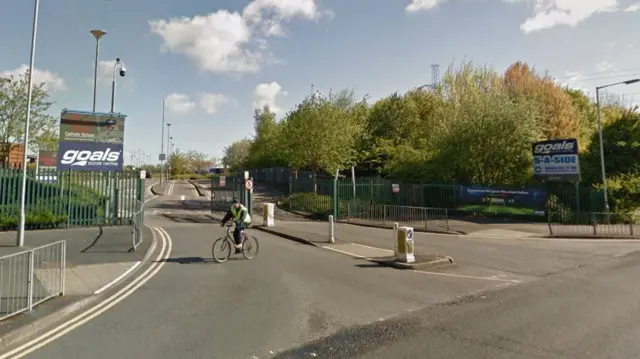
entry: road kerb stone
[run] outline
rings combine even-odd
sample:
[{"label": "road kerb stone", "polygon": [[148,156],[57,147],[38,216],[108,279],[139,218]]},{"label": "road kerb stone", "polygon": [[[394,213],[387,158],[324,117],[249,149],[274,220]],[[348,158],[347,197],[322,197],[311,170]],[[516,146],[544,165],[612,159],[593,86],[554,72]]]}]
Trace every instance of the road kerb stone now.
[{"label": "road kerb stone", "polygon": [[267,233],[287,239],[298,242],[299,243],[310,245],[315,247],[319,247],[319,245],[300,236],[296,236],[269,229],[269,228],[262,226],[257,226],[253,227],[250,227],[250,228],[259,230],[263,232]]},{"label": "road kerb stone", "polygon": [[157,188],[155,187],[160,185],[160,183],[155,183],[157,184],[152,185],[150,189],[153,194],[156,195],[160,196],[164,195],[164,193],[156,189]]},{"label": "road kerb stone", "polygon": [[421,269],[436,268],[454,265],[455,263],[453,258],[448,256],[428,256],[429,258],[416,258],[416,262],[410,263],[406,263],[397,261],[395,257],[369,258],[364,258],[370,261],[381,265],[395,268],[400,269],[407,269],[416,270]]},{"label": "road kerb stone", "polygon": [[[18,342],[22,341],[39,332],[58,323],[92,305],[98,302],[105,297],[109,291],[105,291],[97,295],[84,296],[80,299],[71,303],[40,318],[17,328],[0,337],[0,350],[5,351]],[[143,263],[147,263],[157,246],[157,240],[154,236],[152,244],[149,247],[142,261]],[[129,278],[139,271],[142,266],[139,265],[136,269],[120,280],[120,283]],[[37,306],[32,310],[38,310]]]}]

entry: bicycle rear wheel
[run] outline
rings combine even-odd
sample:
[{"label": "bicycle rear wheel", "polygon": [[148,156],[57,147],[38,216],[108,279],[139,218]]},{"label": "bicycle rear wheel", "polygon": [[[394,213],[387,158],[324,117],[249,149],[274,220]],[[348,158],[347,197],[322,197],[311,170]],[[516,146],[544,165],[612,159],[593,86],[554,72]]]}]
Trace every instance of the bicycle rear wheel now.
[{"label": "bicycle rear wheel", "polygon": [[231,254],[232,249],[226,237],[220,237],[213,243],[212,250],[212,255],[214,260],[219,263],[223,263],[227,261]]},{"label": "bicycle rear wheel", "polygon": [[243,256],[247,259],[251,259],[255,257],[258,253],[259,249],[259,244],[256,238],[252,236],[246,236],[244,241],[242,245],[242,252]]}]

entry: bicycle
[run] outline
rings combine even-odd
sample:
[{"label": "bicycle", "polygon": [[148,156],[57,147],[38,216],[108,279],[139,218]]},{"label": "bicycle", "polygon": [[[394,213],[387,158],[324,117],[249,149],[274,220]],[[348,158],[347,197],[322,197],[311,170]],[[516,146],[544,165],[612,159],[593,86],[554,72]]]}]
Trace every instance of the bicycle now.
[{"label": "bicycle", "polygon": [[[232,234],[231,228],[234,227],[234,223],[230,223],[226,225],[227,229],[225,236],[219,238],[213,243],[212,250],[213,259],[219,263],[224,263],[230,258],[232,250],[235,250],[235,241]],[[243,230],[240,235],[244,237],[242,244],[241,252],[245,259],[254,259],[259,250],[259,245],[256,238],[247,234],[245,230]],[[221,256],[216,254],[216,246],[220,245]],[[251,256],[251,250],[255,249],[255,253]]]}]

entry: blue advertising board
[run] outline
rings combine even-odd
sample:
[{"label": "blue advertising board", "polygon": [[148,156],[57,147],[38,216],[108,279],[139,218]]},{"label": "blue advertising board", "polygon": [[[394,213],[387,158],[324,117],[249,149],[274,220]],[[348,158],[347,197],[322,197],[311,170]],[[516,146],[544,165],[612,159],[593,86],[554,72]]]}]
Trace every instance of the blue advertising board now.
[{"label": "blue advertising board", "polygon": [[523,215],[544,215],[547,196],[545,191],[536,189],[519,189],[493,188],[477,186],[460,186],[458,201],[456,209],[463,211],[478,213],[508,214]]},{"label": "blue advertising board", "polygon": [[578,143],[576,139],[557,139],[555,140],[549,140],[533,143],[532,147],[534,171],[534,178],[539,180],[556,181],[580,181],[580,171],[578,155]]},{"label": "blue advertising board", "polygon": [[59,143],[57,170],[64,170],[106,171],[122,171],[123,167],[123,145],[115,143],[77,142],[64,141]]}]

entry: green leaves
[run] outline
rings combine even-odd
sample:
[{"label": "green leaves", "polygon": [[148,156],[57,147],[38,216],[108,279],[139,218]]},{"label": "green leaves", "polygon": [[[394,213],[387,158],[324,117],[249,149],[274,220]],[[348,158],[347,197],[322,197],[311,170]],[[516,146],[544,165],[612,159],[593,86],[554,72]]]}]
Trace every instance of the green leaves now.
[{"label": "green leaves", "polygon": [[232,171],[236,171],[242,169],[246,164],[250,154],[250,150],[252,143],[252,141],[248,139],[244,139],[242,140],[233,142],[233,143],[225,148],[224,152],[224,156],[222,160],[224,165],[228,167]]},{"label": "green leaves", "polygon": [[[4,162],[12,144],[22,143],[26,118],[28,84],[27,79],[28,71],[21,75],[4,78],[0,78],[0,163]],[[36,149],[41,143],[49,148],[57,148],[57,136],[56,119],[47,114],[53,103],[49,100],[50,96],[43,84],[33,84],[29,136],[32,140],[29,144],[32,150]],[[45,138],[40,140],[41,135]]]}]

